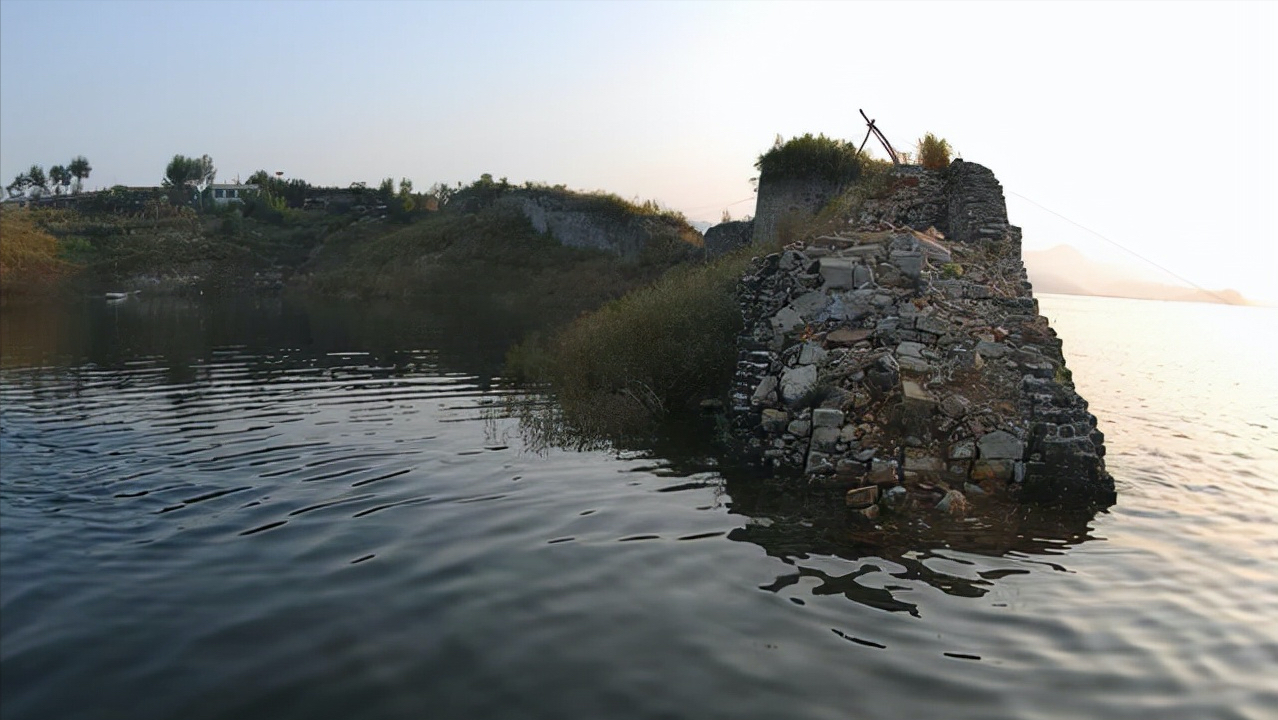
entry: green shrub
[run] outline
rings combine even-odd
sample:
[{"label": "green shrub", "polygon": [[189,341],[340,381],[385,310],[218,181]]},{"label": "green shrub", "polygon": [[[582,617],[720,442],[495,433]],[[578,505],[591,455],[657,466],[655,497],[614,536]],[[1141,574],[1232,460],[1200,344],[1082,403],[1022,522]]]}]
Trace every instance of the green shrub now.
[{"label": "green shrub", "polygon": [[779,135],[772,148],[760,156],[755,166],[761,173],[760,178],[779,179],[819,177],[840,184],[852,182],[859,177],[862,165],[857,153],[856,147],[846,141],[828,138],[822,134],[815,136],[809,133],[783,142]]},{"label": "green shrub", "polygon": [[930,169],[943,169],[950,164],[952,150],[950,144],[945,140],[937,137],[931,133],[927,133],[918,143],[918,155],[919,163],[924,167]]}]

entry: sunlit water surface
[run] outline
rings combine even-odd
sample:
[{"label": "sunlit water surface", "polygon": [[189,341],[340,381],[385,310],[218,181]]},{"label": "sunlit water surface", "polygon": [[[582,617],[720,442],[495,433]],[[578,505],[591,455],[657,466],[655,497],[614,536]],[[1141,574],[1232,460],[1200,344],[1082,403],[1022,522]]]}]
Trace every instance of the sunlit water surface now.
[{"label": "sunlit water surface", "polygon": [[523,330],[477,316],[460,302],[419,310],[295,306],[271,300],[195,304],[160,300],[5,311],[0,394],[0,714],[8,718],[968,718],[1275,718],[1278,708],[1278,386],[1271,353],[1278,326],[1273,310],[1045,295],[1041,307],[1063,338],[1073,375],[1106,434],[1120,502],[1097,516],[990,532],[952,533],[914,547],[870,539],[842,518],[812,517],[703,445],[666,443],[646,452],[540,450],[508,408],[519,394],[493,381],[505,344]]}]

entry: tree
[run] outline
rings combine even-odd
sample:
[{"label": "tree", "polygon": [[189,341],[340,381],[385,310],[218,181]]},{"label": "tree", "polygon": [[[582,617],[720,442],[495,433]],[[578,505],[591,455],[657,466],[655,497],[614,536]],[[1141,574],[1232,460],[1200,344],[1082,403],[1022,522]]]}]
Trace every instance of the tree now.
[{"label": "tree", "polygon": [[82,181],[90,176],[92,169],[88,160],[84,156],[80,155],[74,158],[69,164],[66,169],[75,178],[72,191],[78,193],[82,188]]},{"label": "tree", "polygon": [[28,183],[28,187],[33,191],[33,195],[37,197],[48,192],[48,181],[46,177],[45,172],[40,165],[32,165],[27,173]]},{"label": "tree", "polygon": [[51,167],[48,174],[50,182],[52,182],[55,194],[62,194],[64,188],[69,188],[72,178],[71,174],[63,165],[56,165]]},{"label": "tree", "polygon": [[10,197],[15,198],[25,195],[27,189],[30,185],[30,179],[26,173],[19,173],[15,178],[13,182],[6,186],[6,191]]},{"label": "tree", "polygon": [[177,203],[184,202],[189,190],[193,199],[198,198],[199,194],[214,181],[216,170],[209,155],[204,155],[200,158],[188,158],[180,154],[174,156],[166,168],[163,186],[171,189],[171,200]]},{"label": "tree", "polygon": [[394,182],[392,178],[386,177],[380,184],[377,193],[379,201],[387,204],[394,194]]}]

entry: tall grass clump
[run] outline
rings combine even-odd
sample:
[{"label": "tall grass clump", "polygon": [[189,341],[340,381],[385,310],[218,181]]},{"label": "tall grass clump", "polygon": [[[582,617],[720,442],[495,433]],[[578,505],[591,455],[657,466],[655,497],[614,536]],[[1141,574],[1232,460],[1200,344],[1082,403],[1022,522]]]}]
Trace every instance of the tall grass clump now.
[{"label": "tall grass clump", "polygon": [[779,134],[771,149],[759,156],[755,166],[761,172],[760,179],[801,179],[818,177],[837,184],[851,183],[859,177],[862,166],[855,146],[845,141],[809,133],[783,142]]},{"label": "tall grass clump", "polygon": [[742,321],[735,297],[736,284],[749,262],[749,248],[707,265],[676,267],[648,286],[628,294],[580,318],[545,342],[529,341],[513,348],[507,359],[508,370],[515,376],[548,382],[558,398],[564,421],[581,436],[619,438],[649,431],[661,420],[693,409],[700,400],[725,394],[737,360],[735,342]]},{"label": "tall grass clump", "polygon": [[918,158],[921,165],[929,169],[944,169],[950,164],[952,148],[946,139],[938,138],[933,133],[928,133],[918,141]]},{"label": "tall grass clump", "polygon": [[67,268],[67,264],[59,258],[59,245],[57,239],[38,226],[31,210],[5,210],[0,213],[0,289],[5,295],[34,289],[57,278]]}]

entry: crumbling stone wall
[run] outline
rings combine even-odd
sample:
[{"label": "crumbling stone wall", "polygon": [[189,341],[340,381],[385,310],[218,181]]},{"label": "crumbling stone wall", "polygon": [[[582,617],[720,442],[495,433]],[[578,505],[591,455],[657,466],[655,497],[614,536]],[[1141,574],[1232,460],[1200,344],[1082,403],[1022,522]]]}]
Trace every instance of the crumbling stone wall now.
[{"label": "crumbling stone wall", "polygon": [[705,231],[704,236],[706,253],[710,257],[716,257],[749,244],[752,240],[754,231],[754,224],[752,220],[744,221],[731,221],[712,226]]},{"label": "crumbling stone wall", "polygon": [[[792,470],[812,486],[847,490],[847,502],[873,517],[884,507],[927,506],[955,512],[994,497],[1067,504],[1104,505],[1113,501],[1113,479],[1105,472],[1103,436],[1069,379],[1058,339],[1038,310],[1020,258],[1020,229],[1008,224],[1002,191],[992,173],[977,164],[959,162],[943,173],[910,168],[892,196],[865,205],[846,233],[817,239],[756,260],[738,288],[745,321],[732,401],[734,424],[750,453],[762,462]],[[903,217],[915,228],[947,228],[958,236],[940,237],[901,227]]]},{"label": "crumbling stone wall", "polygon": [[515,191],[505,194],[496,201],[497,205],[508,207],[524,215],[537,232],[551,235],[561,244],[571,247],[601,250],[628,259],[637,258],[656,237],[679,237],[687,230],[673,219],[657,216],[639,216],[617,219],[589,210],[577,209],[552,196]]},{"label": "crumbling stone wall", "polygon": [[769,178],[765,176],[760,178],[754,221],[753,242],[757,244],[771,244],[783,239],[788,242],[790,238],[782,238],[785,224],[793,219],[806,219],[815,214],[840,192],[841,186],[837,183],[820,178],[801,179],[781,178]]}]

